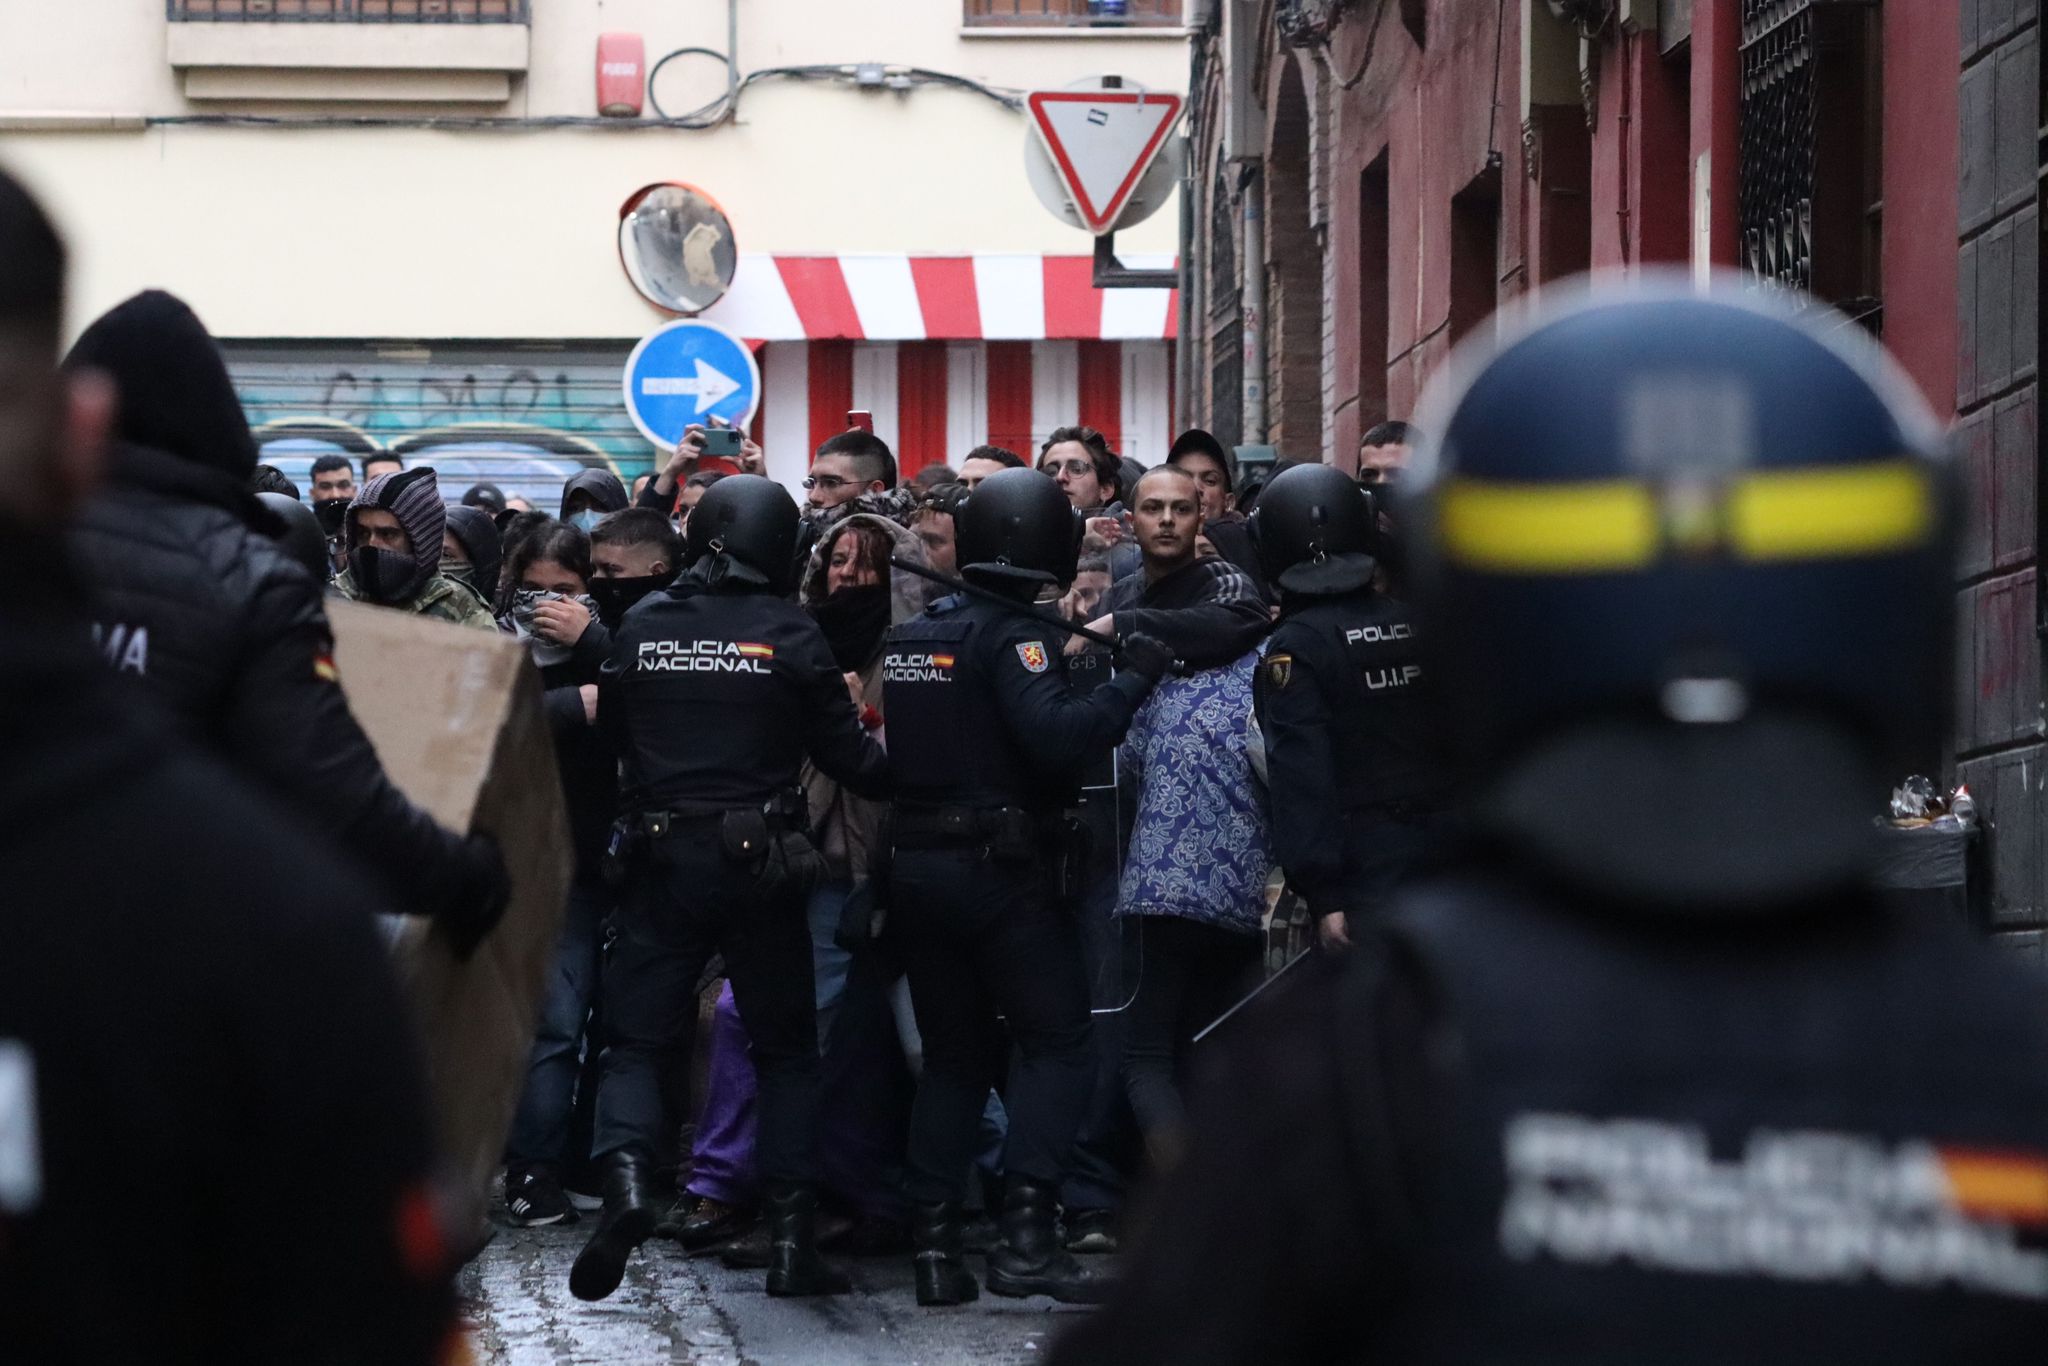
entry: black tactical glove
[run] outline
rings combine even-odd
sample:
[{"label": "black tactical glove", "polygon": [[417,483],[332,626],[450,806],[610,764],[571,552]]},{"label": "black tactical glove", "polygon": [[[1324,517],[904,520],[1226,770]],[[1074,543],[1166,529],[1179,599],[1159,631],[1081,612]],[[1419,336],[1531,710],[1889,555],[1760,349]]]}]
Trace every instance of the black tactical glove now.
[{"label": "black tactical glove", "polygon": [[1172,650],[1165,643],[1154,637],[1140,633],[1129,636],[1120,645],[1117,658],[1121,667],[1146,678],[1155,684],[1171,669],[1175,662]]},{"label": "black tactical glove", "polygon": [[503,917],[510,900],[511,885],[497,841],[489,835],[471,835],[456,847],[459,865],[454,892],[435,918],[437,929],[445,936],[458,961],[466,961]]}]

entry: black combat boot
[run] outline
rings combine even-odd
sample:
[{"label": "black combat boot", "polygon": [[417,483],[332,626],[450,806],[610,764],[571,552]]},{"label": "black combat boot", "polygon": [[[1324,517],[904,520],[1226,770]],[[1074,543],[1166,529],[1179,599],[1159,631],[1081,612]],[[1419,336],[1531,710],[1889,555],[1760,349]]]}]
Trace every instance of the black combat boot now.
[{"label": "black combat boot", "polygon": [[621,1150],[607,1156],[604,1183],[604,1201],[595,1230],[572,1266],[569,1288],[577,1298],[588,1301],[605,1299],[619,1287],[630,1254],[650,1237],[662,1213],[654,1162],[646,1155]]},{"label": "black combat boot", "polygon": [[1000,1224],[1003,1242],[987,1256],[987,1288],[993,1293],[1015,1298],[1043,1294],[1065,1303],[1100,1304],[1110,1292],[1110,1279],[1082,1267],[1064,1248],[1057,1234],[1055,1193],[1053,1186],[1012,1174],[1008,1184]]},{"label": "black combat boot", "polygon": [[765,1205],[768,1226],[770,1257],[766,1280],[767,1294],[778,1297],[796,1297],[842,1294],[852,1289],[847,1275],[828,1264],[819,1254],[816,1243],[817,1196],[812,1186],[777,1182],[768,1188]]},{"label": "black combat boot", "polygon": [[962,1220],[959,1204],[948,1202],[935,1204],[919,1204],[914,1207],[912,1230],[917,1303],[923,1306],[957,1305],[977,1300],[980,1287],[962,1257]]}]

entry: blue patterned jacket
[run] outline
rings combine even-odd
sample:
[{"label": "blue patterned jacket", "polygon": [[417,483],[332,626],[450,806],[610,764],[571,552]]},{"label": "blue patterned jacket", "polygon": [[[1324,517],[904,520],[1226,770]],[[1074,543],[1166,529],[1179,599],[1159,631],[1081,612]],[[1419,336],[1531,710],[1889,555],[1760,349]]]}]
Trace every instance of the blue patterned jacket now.
[{"label": "blue patterned jacket", "polygon": [[1264,891],[1272,861],[1266,793],[1252,772],[1246,750],[1253,684],[1260,652],[1253,651],[1226,665],[1162,682],[1136,714],[1120,753],[1125,780],[1137,783],[1137,810],[1116,909],[1118,915],[1173,915],[1248,934],[1260,931],[1264,909]]}]

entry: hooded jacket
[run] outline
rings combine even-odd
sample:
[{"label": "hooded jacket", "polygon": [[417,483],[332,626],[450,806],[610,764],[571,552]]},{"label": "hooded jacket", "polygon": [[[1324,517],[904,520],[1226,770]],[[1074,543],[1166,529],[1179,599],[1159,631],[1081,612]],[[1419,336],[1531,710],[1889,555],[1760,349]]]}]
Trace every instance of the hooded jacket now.
[{"label": "hooded jacket", "polygon": [[627,490],[620,480],[608,470],[588,467],[565,481],[559,517],[566,522],[571,516],[570,500],[573,493],[582,492],[588,496],[601,514],[609,514],[626,508],[630,500]]},{"label": "hooded jacket", "polygon": [[[809,802],[814,841],[836,881],[852,881],[866,877],[871,854],[877,847],[887,803],[871,802],[851,794],[807,762],[803,779]],[[825,596],[833,544],[853,526],[879,528],[891,538],[891,556],[919,564],[928,563],[923,544],[908,528],[889,518],[858,511],[830,524],[812,551],[800,587],[799,602],[815,615]],[[900,624],[921,614],[934,590],[927,580],[892,567],[889,582],[889,616],[885,627]],[[881,638],[870,657],[861,667],[863,716],[880,718],[883,692]]]},{"label": "hooded jacket", "polygon": [[370,595],[358,580],[354,564],[337,578],[334,589],[346,599],[369,601],[460,625],[495,630],[496,623],[489,609],[475,593],[438,573],[448,513],[441,500],[435,471],[427,466],[380,475],[367,482],[350,505],[345,533],[352,558],[359,547],[358,518],[363,509],[390,511],[407,534],[411,549],[411,582],[394,597]]},{"label": "hooded jacket", "polygon": [[[388,879],[391,898],[417,913],[432,913],[457,892],[460,842],[393,787],[338,687],[320,585],[273,540],[274,518],[245,486],[255,451],[218,349],[188,308],[166,295],[151,294],[120,306],[90,327],[66,363],[106,371],[120,389],[119,424],[106,489],[84,509],[69,535],[69,550],[87,582],[93,635],[107,664],[126,686],[157,702],[184,736],[210,750],[311,824],[329,831]],[[181,379],[175,387],[158,382],[158,368]]]},{"label": "hooded jacket", "polygon": [[[91,652],[76,586],[57,567],[66,557],[32,530],[0,525],[0,574],[23,589],[0,612],[0,966],[0,1039],[33,1062],[33,1082],[9,1104],[17,1132],[42,1138],[34,1191],[0,1215],[0,1361],[375,1362],[407,1366],[436,1359],[453,1323],[452,1266],[398,1235],[429,1198],[437,1151],[415,1039],[370,912],[387,906],[354,870],[312,845],[301,822],[163,729]],[[312,1169],[339,1203],[306,1246],[279,1257],[276,1210],[235,1196],[247,1180],[273,1190]],[[108,1240],[105,1230],[145,1206],[166,1222],[146,1239]]]},{"label": "hooded jacket", "polygon": [[471,563],[470,585],[487,606],[495,600],[502,560],[502,541],[495,523],[487,512],[478,507],[457,504],[446,506],[446,525],[463,547]]}]

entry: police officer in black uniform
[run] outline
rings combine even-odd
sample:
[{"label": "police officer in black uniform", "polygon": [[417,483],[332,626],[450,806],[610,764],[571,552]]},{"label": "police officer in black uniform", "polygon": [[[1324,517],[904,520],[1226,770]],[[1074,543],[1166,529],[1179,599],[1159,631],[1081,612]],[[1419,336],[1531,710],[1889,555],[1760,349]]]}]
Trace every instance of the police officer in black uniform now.
[{"label": "police officer in black uniform", "polygon": [[1292,888],[1305,900],[1324,948],[1343,948],[1358,916],[1380,903],[1427,852],[1439,828],[1448,783],[1443,757],[1432,739],[1432,706],[1409,607],[1375,586],[1382,535],[1367,493],[1331,465],[1303,465],[1283,470],[1268,484],[1250,521],[1265,572],[1280,594],[1283,612],[1254,685],[1255,709],[1266,748],[1276,854]]},{"label": "police officer in black uniform", "polygon": [[631,1251],[650,1235],[662,1211],[654,1173],[674,1161],[675,1124],[662,1084],[687,1051],[697,1011],[696,984],[712,953],[722,950],[760,1080],[759,1160],[772,1239],[767,1292],[780,1296],[842,1293],[849,1285],[814,1248],[818,1067],[811,944],[804,906],[821,863],[805,835],[806,809],[798,774],[806,754],[830,776],[865,797],[888,791],[884,754],[861,727],[830,649],[812,619],[783,596],[798,529],[797,506],[780,484],[741,474],[715,484],[692,514],[686,549],[693,563],[677,584],[627,612],[600,684],[599,719],[623,757],[621,844],[635,847],[603,984],[607,1036],[593,1148],[606,1170],[605,1205],[597,1228],[571,1271],[571,1291],[583,1299],[601,1299],[616,1289]]},{"label": "police officer in black uniform", "polygon": [[[988,1257],[989,1289],[1007,1295],[1047,1294],[1074,1303],[1099,1299],[1103,1287],[1065,1252],[1056,1235],[1056,1198],[1089,1097],[1094,1069],[1088,1038],[1090,1004],[1077,928],[1064,904],[1063,876],[1081,857],[1062,818],[1088,762],[1112,746],[1171,659],[1165,645],[1135,636],[1120,651],[1122,671],[1090,693],[1077,693],[1068,678],[1057,632],[998,603],[962,593],[943,599],[887,637],[884,675],[895,805],[891,897],[924,1049],[924,1069],[913,1110],[907,1186],[915,1208],[917,1295],[920,1304],[956,1304],[975,1298],[979,1288],[961,1260],[960,1208],[977,1122],[989,1088],[995,1012],[1005,1016],[1020,1059],[1011,1077],[1002,1245]],[[1081,524],[1056,484],[1035,470],[1002,471],[981,483],[956,519],[959,559],[967,580],[1021,604],[1074,574]]]},{"label": "police officer in black uniform", "polygon": [[[1947,706],[1954,504],[1934,422],[1859,331],[1682,292],[1677,284],[1585,299],[1512,343],[1451,399],[1440,453],[1420,466],[1418,610],[1467,772],[1474,850],[1461,872],[1406,887],[1338,969],[1281,996],[1256,1056],[1214,1112],[1131,1274],[1130,1298],[1081,1330],[1056,1360],[1809,1363],[2035,1362],[2048,1338],[2048,992],[1954,922],[1887,902],[1871,889],[1873,818],[1896,776],[1940,763]],[[1199,1257],[1225,1222],[1237,1256],[1224,1268]],[[1246,1162],[1284,1144],[1290,1163]]]}]

